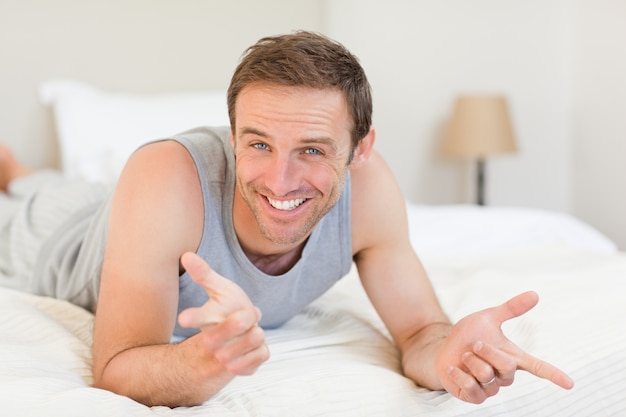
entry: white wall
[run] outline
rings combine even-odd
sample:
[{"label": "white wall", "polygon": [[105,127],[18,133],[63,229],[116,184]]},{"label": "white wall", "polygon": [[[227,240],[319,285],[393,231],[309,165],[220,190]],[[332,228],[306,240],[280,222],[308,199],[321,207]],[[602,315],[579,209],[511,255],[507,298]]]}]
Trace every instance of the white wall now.
[{"label": "white wall", "polygon": [[371,79],[375,100],[375,121],[379,139],[377,148],[389,159],[409,199],[424,203],[451,203],[473,201],[473,192],[466,184],[474,184],[466,163],[446,160],[439,153],[442,132],[456,96],[461,93],[501,92],[508,95],[520,151],[517,155],[495,157],[488,161],[487,199],[490,204],[531,206],[562,210],[570,209],[570,160],[571,144],[568,133],[568,76],[565,56],[570,48],[564,2],[553,0],[504,1],[500,0],[390,0],[383,2],[372,0],[338,0],[328,2],[327,29],[330,35],[340,39],[360,57]]},{"label": "white wall", "polygon": [[574,90],[572,110],[572,136],[574,143],[574,170],[572,180],[574,187],[574,213],[617,241],[622,249],[626,249],[626,0],[578,0],[574,8],[575,36],[576,52],[573,59],[574,79]]}]

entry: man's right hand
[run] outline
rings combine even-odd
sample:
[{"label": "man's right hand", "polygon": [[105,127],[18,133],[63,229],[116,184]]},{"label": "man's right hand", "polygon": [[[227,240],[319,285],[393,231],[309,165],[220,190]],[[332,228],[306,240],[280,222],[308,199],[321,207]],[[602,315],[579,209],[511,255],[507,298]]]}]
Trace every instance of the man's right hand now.
[{"label": "man's right hand", "polygon": [[249,375],[254,373],[260,365],[269,358],[269,350],[265,342],[265,336],[263,330],[257,325],[261,318],[261,312],[238,285],[214,272],[205,261],[194,253],[188,252],[181,257],[182,265],[196,283],[203,287],[209,296],[209,300],[201,307],[187,309],[179,314],[178,319],[181,326],[191,328],[199,328],[204,348],[213,353],[216,360],[221,363],[227,371],[235,375]]}]

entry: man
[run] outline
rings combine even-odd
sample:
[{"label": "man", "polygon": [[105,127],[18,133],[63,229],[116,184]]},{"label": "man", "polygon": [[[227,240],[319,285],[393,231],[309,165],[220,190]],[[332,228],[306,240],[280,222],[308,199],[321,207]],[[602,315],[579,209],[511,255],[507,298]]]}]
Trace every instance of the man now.
[{"label": "man", "polygon": [[355,261],[363,286],[401,352],[404,374],[425,388],[444,389],[462,400],[479,403],[513,382],[515,370],[522,369],[569,389],[574,382],[558,369],[527,354],[505,338],[500,329],[502,322],[525,313],[537,303],[536,293],[523,293],[502,305],[470,315],[453,326],[443,312],[419,260],[410,245],[403,197],[387,165],[373,149],[376,133],[371,127],[371,101],[369,85],[358,60],[340,45],[315,33],[302,32],[262,39],[248,50],[234,73],[228,93],[231,130],[201,128],[143,146],[130,157],[111,198],[96,207],[90,200],[59,229],[70,230],[74,239],[60,239],[58,230],[39,247],[39,260],[32,269],[54,283],[55,294],[93,309],[99,282],[93,344],[94,385],[129,397],[149,405],[196,405],[208,399],[238,375],[250,375],[270,357],[262,329],[280,326],[347,273]]}]

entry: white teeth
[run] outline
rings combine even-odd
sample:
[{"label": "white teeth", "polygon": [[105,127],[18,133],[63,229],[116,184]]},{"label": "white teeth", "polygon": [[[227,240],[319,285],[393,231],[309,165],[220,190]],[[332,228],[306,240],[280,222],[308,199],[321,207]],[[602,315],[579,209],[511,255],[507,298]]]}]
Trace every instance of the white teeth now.
[{"label": "white teeth", "polygon": [[279,201],[281,200],[274,200],[268,197],[269,198],[267,198],[270,204],[275,208],[281,210],[293,210],[305,201],[307,200],[304,198],[297,199],[291,200]]}]

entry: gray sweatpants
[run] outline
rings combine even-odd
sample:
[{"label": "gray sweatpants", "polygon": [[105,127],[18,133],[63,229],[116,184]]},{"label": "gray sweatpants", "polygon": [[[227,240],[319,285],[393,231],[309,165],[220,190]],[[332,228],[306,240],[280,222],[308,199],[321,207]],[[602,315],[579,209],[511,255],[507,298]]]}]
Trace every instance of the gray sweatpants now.
[{"label": "gray sweatpants", "polygon": [[37,294],[54,296],[54,294],[40,294],[42,285],[36,281],[41,277],[34,276],[33,270],[38,260],[40,249],[51,235],[76,212],[89,205],[102,201],[108,193],[106,186],[82,181],[67,180],[60,172],[50,170],[36,172],[31,175],[17,179],[10,183],[8,193],[0,193],[0,286]]}]

